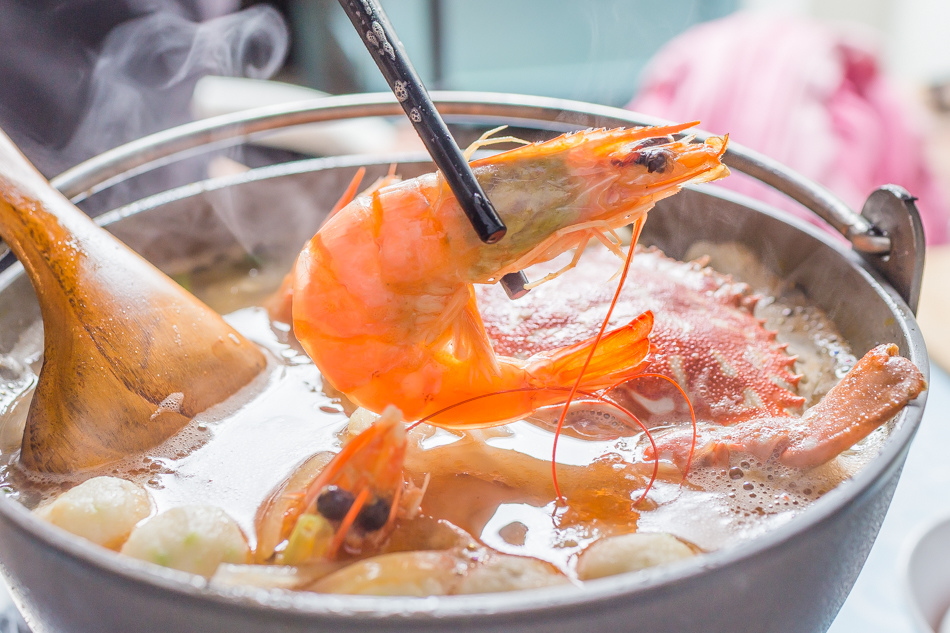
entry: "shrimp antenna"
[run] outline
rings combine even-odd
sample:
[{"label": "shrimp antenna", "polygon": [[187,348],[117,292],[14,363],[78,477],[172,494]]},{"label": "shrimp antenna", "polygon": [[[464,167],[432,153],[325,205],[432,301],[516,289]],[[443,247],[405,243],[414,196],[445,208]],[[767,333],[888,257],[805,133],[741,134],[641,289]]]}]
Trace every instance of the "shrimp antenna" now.
[{"label": "shrimp antenna", "polygon": [[[604,390],[605,394],[622,385],[638,379],[651,377],[665,380],[672,384],[682,395],[690,411],[692,428],[692,436],[691,445],[687,461],[684,470],[681,485],[686,482],[694,454],[697,437],[697,422],[693,406],[688,396],[685,391],[676,381],[669,377],[662,374],[654,373],[642,373],[625,380],[617,383]],[[655,444],[653,444],[655,450]]]},{"label": "shrimp antenna", "polygon": [[[655,441],[649,430],[641,420],[627,408],[603,395],[584,391],[576,388],[574,390],[562,387],[525,387],[502,390],[490,393],[477,395],[453,404],[429,415],[407,426],[407,432],[421,424],[428,423],[438,426],[438,424],[431,421],[436,417],[458,407],[483,399],[511,393],[535,391],[559,391],[581,396],[614,407],[633,420],[645,434],[653,449],[654,457],[654,465],[652,475],[641,496],[633,505],[639,504],[646,496],[658,477],[659,465],[659,457]],[[607,391],[623,383],[619,383],[611,387]]]},{"label": "shrimp antenna", "polygon": [[333,216],[352,201],[355,197],[359,186],[366,172],[366,168],[361,166],[354,175],[344,192],[331,209],[328,215],[328,219]]},{"label": "shrimp antenna", "polygon": [[507,128],[507,125],[502,125],[487,131],[481,135],[478,139],[471,143],[463,152],[465,160],[471,160],[471,158],[478,149],[495,144],[512,143],[527,145],[531,144],[530,142],[513,136],[493,137],[493,135]]},{"label": "shrimp antenna", "polygon": [[659,466],[659,453],[656,447],[656,443],[649,430],[637,416],[625,407],[603,396],[597,396],[597,399],[605,403],[611,404],[620,410],[632,419],[640,428],[644,433],[650,443],[654,453],[653,468],[650,480],[645,487],[643,492],[634,504],[635,506],[640,504],[644,500],[654,484],[658,476]]},{"label": "shrimp antenna", "polygon": [[646,217],[640,216],[633,225],[631,241],[617,288],[614,293],[611,303],[593,343],[589,354],[577,378],[565,404],[556,426],[552,456],[552,477],[558,504],[565,502],[560,490],[557,478],[557,463],[556,459],[558,440],[571,403],[577,391],[587,369],[605,332],[628,274],[631,261],[635,250],[633,246],[637,243]]}]

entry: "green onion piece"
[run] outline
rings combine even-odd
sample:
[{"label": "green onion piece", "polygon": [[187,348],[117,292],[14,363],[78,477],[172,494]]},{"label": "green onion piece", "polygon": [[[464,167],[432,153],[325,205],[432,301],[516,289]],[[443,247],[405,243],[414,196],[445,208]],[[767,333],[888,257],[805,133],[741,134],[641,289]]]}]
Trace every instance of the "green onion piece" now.
[{"label": "green onion piece", "polygon": [[332,526],[322,515],[314,514],[303,514],[299,518],[288,540],[287,546],[279,556],[279,563],[289,565],[295,565],[321,558],[325,555],[334,535],[334,530]]}]

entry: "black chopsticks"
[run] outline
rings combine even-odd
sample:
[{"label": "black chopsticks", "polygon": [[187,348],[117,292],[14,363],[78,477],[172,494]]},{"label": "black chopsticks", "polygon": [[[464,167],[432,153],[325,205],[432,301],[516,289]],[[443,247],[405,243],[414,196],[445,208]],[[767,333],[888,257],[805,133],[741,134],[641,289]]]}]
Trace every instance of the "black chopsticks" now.
[{"label": "black chopsticks", "polygon": [[[496,242],[504,236],[507,230],[455,142],[408,58],[384,11],[377,0],[338,0],[344,9],[427,149],[437,167],[442,173],[481,240],[489,244]],[[509,297],[515,299],[529,292],[524,287],[527,280],[523,272],[506,274],[500,281]]]}]

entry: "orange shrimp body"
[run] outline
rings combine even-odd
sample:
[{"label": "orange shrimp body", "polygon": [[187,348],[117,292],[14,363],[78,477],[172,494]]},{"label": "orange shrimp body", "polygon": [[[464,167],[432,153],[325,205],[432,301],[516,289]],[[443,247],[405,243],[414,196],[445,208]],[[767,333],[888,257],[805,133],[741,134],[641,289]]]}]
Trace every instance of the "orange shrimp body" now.
[{"label": "orange shrimp body", "polygon": [[[378,413],[392,403],[410,420],[417,420],[468,399],[474,403],[453,409],[451,422],[440,420],[439,425],[457,428],[502,423],[526,415],[538,407],[564,401],[564,389],[572,387],[590,354],[593,339],[521,360],[495,355],[477,310],[472,283],[494,283],[504,275],[550,259],[574,247],[577,258],[589,239],[598,239],[619,253],[615,229],[643,218],[656,201],[677,192],[684,184],[714,180],[729,173],[720,161],[727,139],[715,137],[700,145],[669,137],[692,126],[688,124],[667,127],[583,131],[472,162],[474,172],[509,230],[498,244],[482,244],[440,173],[434,173],[383,188],[353,201],[333,216],[305,247],[296,264],[293,297],[294,332],[327,381],[359,405]],[[607,333],[599,343],[578,388],[594,392],[633,374],[648,352],[652,314],[646,313],[627,325]],[[500,392],[501,397],[478,400],[479,396]]]}]

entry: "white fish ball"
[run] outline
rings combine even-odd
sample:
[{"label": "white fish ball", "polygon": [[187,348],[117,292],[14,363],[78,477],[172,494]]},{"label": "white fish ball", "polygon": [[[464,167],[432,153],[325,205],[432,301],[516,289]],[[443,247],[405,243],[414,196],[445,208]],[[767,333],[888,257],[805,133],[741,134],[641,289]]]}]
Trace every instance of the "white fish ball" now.
[{"label": "white fish ball", "polygon": [[578,558],[577,573],[580,580],[589,580],[653,567],[692,557],[696,553],[687,545],[668,533],[634,533],[624,535],[602,538],[585,549]]},{"label": "white fish ball", "polygon": [[129,556],[167,567],[208,577],[212,576],[221,563],[249,563],[251,553],[245,537],[237,523],[221,509],[211,506],[194,505],[173,508],[154,517],[137,527],[128,538],[121,552]]},{"label": "white fish ball", "polygon": [[493,555],[470,570],[457,587],[455,593],[466,594],[488,593],[528,589],[570,583],[568,579],[550,564],[533,558],[507,555]]},{"label": "white fish ball", "polygon": [[135,526],[150,514],[152,508],[149,495],[142,486],[116,477],[101,476],[90,479],[62,494],[50,503],[35,509],[35,515],[69,532],[108,548],[119,549]]}]

